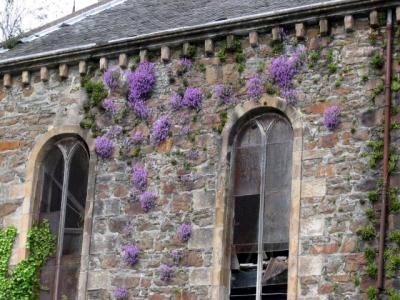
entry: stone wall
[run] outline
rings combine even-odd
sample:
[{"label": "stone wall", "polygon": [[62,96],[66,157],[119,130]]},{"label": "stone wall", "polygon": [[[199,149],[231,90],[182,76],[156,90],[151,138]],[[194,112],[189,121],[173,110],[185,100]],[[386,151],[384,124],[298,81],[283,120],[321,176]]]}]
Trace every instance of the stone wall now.
[{"label": "stone wall", "polygon": [[[272,34],[259,32],[257,47],[251,47],[247,37],[239,37],[246,60],[244,72],[240,73],[233,54],[228,52],[224,64],[216,56],[206,57],[202,45],[198,45],[193,68],[181,77],[174,74],[181,49],[171,48],[171,60],[162,63],[157,52],[149,58],[156,64],[157,85],[147,104],[154,110],[148,121],[138,125],[144,133],[149,133],[152,123],[162,114],[170,114],[172,121],[172,136],[158,147],[149,142],[128,153],[120,150],[124,137],[115,139],[116,145],[112,159],[99,159],[96,167],[95,194],[87,292],[89,299],[112,299],[112,293],[118,287],[128,287],[131,299],[210,299],[212,264],[212,247],[215,206],[216,173],[222,138],[217,129],[221,126],[221,112],[232,110],[231,106],[220,105],[214,91],[215,84],[230,84],[237,99],[242,103],[249,100],[246,93],[245,82],[261,68],[268,67],[274,55],[270,43]],[[373,88],[379,84],[382,73],[370,67],[370,58],[374,51],[381,51],[384,34],[377,30],[377,40],[374,44],[367,19],[356,19],[354,32],[346,33],[342,21],[331,22],[331,35],[321,38],[316,25],[306,28],[305,40],[297,39],[292,28],[288,28],[284,43],[286,52],[302,44],[309,50],[320,53],[313,64],[309,62],[296,77],[296,88],[299,94],[299,101],[296,107],[303,120],[303,141],[299,257],[298,299],[361,299],[366,287],[373,283],[364,274],[363,244],[356,234],[356,230],[367,222],[364,210],[370,206],[366,196],[368,191],[375,188],[376,172],[368,167],[366,158],[361,155],[367,148],[367,142],[374,137],[383,118],[381,108],[384,96],[379,95],[373,104],[370,99]],[[23,86],[20,78],[15,76],[12,88],[0,90],[0,226],[14,225],[19,226],[24,195],[27,161],[35,141],[48,130],[68,125],[77,125],[84,116],[84,104],[87,99],[77,67],[70,65],[68,79],[60,79],[57,70],[50,70],[49,82],[40,82],[39,73],[32,73],[30,85]],[[157,194],[156,207],[145,214],[137,201],[131,197],[130,166],[136,162],[143,163],[148,172],[149,189]],[[169,103],[170,96],[182,86],[184,80],[191,86],[201,87],[203,94],[203,107],[200,111],[172,112]],[[161,282],[158,269],[161,263],[171,263],[171,250],[182,250],[183,258],[175,269],[172,282]],[[339,105],[342,112],[340,127],[333,132],[325,128],[322,115],[325,109],[334,104]],[[133,267],[126,266],[122,259],[122,245],[135,242],[141,250],[139,263]],[[179,240],[176,233],[180,224],[189,221],[194,225],[191,239],[186,243]],[[105,113],[97,112],[96,122],[101,129],[108,129],[114,122]],[[131,113],[120,122],[127,135],[134,129],[134,115]],[[125,103],[124,87],[120,86],[111,96],[116,102]],[[327,57],[332,54],[337,70],[332,72],[327,66]],[[190,134],[181,133],[184,125],[190,125]],[[113,66],[118,63],[111,58],[108,65]],[[216,42],[216,53],[222,43]]]}]

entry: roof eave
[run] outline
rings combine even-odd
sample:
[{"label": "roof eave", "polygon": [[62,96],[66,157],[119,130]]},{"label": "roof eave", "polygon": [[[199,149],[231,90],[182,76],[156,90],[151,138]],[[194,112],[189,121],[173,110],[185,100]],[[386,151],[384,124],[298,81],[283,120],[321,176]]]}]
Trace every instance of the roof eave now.
[{"label": "roof eave", "polygon": [[98,58],[104,56],[111,56],[126,52],[132,52],[138,49],[147,48],[156,48],[161,45],[170,44],[168,45],[177,44],[185,40],[200,40],[209,37],[220,36],[229,33],[238,33],[267,27],[314,20],[318,18],[338,16],[349,14],[365,13],[374,9],[381,8],[392,7],[400,5],[400,0],[337,0],[335,1],[323,2],[316,4],[268,12],[267,13],[257,14],[199,25],[183,27],[145,34],[133,37],[122,38],[117,40],[113,40],[101,45],[95,44],[82,45],[65,49],[60,49],[31,55],[12,58],[4,60],[0,60],[0,72],[5,73],[11,73],[34,69],[45,65],[49,66],[62,63],[69,63],[90,58]]}]

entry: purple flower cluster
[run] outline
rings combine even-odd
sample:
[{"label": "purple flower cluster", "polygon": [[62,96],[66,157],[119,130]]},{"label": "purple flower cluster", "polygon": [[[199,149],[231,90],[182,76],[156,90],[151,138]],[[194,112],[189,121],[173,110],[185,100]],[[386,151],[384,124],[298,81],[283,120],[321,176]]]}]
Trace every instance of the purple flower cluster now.
[{"label": "purple flower cluster", "polygon": [[264,80],[257,74],[256,73],[253,77],[248,80],[246,84],[247,94],[250,98],[255,100],[259,98],[262,94],[264,90]]},{"label": "purple flower cluster", "polygon": [[124,300],[128,299],[128,290],[126,288],[122,288],[120,287],[116,289],[114,293],[114,297],[118,300]]},{"label": "purple flower cluster", "polygon": [[175,110],[178,110],[182,108],[183,106],[183,100],[182,96],[177,93],[175,93],[170,99],[170,103],[171,107]]},{"label": "purple flower cluster", "polygon": [[187,72],[192,68],[193,64],[191,60],[186,58],[183,58],[179,60],[177,66],[177,73],[178,75],[182,75],[182,74]]},{"label": "purple flower cluster", "polygon": [[202,97],[201,90],[200,88],[196,88],[188,87],[185,91],[182,102],[183,106],[193,109],[200,109],[202,104]]},{"label": "purple flower cluster", "polygon": [[281,90],[281,94],[283,98],[285,98],[288,104],[293,105],[293,106],[297,104],[298,99],[298,95],[296,90],[293,88],[285,88]]},{"label": "purple flower cluster", "polygon": [[304,52],[302,49],[298,49],[290,56],[282,55],[278,57],[273,59],[269,67],[269,74],[271,78],[277,85],[280,89],[282,97],[286,99],[288,103],[293,105],[297,103],[297,94],[293,87],[293,81],[294,77],[299,71],[304,62]]},{"label": "purple flower cluster", "polygon": [[104,98],[102,105],[106,112],[108,112],[114,115],[117,113],[118,109],[117,105],[112,99],[108,98],[106,98],[105,100]]},{"label": "purple flower cluster", "polygon": [[182,255],[181,251],[177,250],[173,250],[170,254],[170,255],[172,258],[175,265],[178,265],[182,257]]},{"label": "purple flower cluster", "polygon": [[233,97],[233,93],[231,88],[222,84],[216,86],[214,91],[215,93],[215,94],[223,104],[228,105],[236,102],[236,101]]},{"label": "purple flower cluster", "polygon": [[138,164],[136,164],[136,165],[132,167],[131,178],[133,184],[135,188],[136,189],[141,192],[143,192],[147,187],[147,177],[148,175],[146,169]]},{"label": "purple flower cluster", "polygon": [[102,135],[102,136],[97,137],[95,141],[95,146],[96,150],[95,150],[98,155],[103,158],[107,158],[111,157],[113,150],[113,143],[106,135]]},{"label": "purple flower cluster", "polygon": [[134,145],[135,144],[141,144],[146,138],[142,131],[138,130],[136,131],[135,131],[131,138]]},{"label": "purple flower cluster", "polygon": [[181,128],[181,133],[185,135],[189,134],[191,130],[191,129],[190,125],[186,125]]},{"label": "purple flower cluster", "polygon": [[103,80],[104,82],[112,92],[114,90],[118,87],[118,81],[120,77],[120,73],[118,69],[117,68],[111,69],[113,68],[109,68],[104,72],[103,76]]},{"label": "purple flower cluster", "polygon": [[151,137],[154,144],[158,145],[160,144],[168,138],[170,131],[171,127],[171,123],[169,117],[164,115],[159,118],[159,119],[155,121],[152,127],[152,133]]},{"label": "purple flower cluster", "polygon": [[333,130],[338,127],[338,126],[340,123],[340,108],[336,105],[329,107],[324,111],[324,124],[329,130]]},{"label": "purple flower cluster", "polygon": [[149,97],[152,90],[156,82],[156,79],[154,71],[154,65],[148,62],[144,62],[139,64],[135,71],[128,74],[127,79],[128,79],[129,91],[128,95],[129,107],[135,111],[141,118],[145,118],[148,114],[148,108],[146,107],[145,100]]},{"label": "purple flower cluster", "polygon": [[161,264],[159,268],[160,276],[160,278],[161,280],[166,282],[171,280],[173,275],[173,268],[165,264]]},{"label": "purple flower cluster", "polygon": [[124,262],[131,266],[133,266],[137,263],[139,259],[139,255],[140,251],[138,247],[134,245],[127,245],[123,246],[123,254],[124,252],[123,258]]},{"label": "purple flower cluster", "polygon": [[182,223],[178,230],[178,236],[181,241],[184,242],[188,241],[191,236],[192,225],[187,223]]},{"label": "purple flower cluster", "polygon": [[155,207],[155,202],[156,196],[153,192],[149,191],[144,191],[144,192],[140,194],[139,199],[141,206],[144,212],[148,212],[150,210]]},{"label": "purple flower cluster", "polygon": [[106,135],[110,138],[115,138],[122,133],[123,128],[121,126],[117,125],[114,126],[113,126],[107,131]]}]

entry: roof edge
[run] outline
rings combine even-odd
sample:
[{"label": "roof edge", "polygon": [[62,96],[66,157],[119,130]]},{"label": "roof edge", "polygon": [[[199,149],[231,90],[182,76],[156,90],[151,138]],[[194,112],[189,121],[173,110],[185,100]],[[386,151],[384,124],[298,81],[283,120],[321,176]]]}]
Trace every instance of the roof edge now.
[{"label": "roof edge", "polygon": [[9,73],[37,68],[39,66],[78,61],[79,59],[95,58],[108,55],[114,55],[124,52],[131,52],[138,49],[149,48],[155,48],[161,45],[168,44],[176,44],[186,39],[199,40],[206,37],[211,37],[220,36],[230,33],[249,31],[272,26],[296,23],[323,17],[341,16],[347,14],[364,13],[374,9],[392,7],[400,5],[400,0],[337,0],[333,1],[326,1],[316,4],[306,5],[288,9],[278,10],[219,21],[211,22],[199,25],[182,27],[135,36],[112,40],[105,44],[91,44],[61,49],[35,54],[0,60],[0,72],[5,73]]}]

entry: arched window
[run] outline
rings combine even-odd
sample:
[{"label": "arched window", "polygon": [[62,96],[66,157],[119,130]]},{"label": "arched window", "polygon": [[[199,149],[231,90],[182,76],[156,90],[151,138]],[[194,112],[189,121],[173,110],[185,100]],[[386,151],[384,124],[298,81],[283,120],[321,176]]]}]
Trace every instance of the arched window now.
[{"label": "arched window", "polygon": [[234,204],[234,218],[231,269],[231,284],[230,295],[231,299],[287,299],[288,262],[289,250],[289,224],[291,201],[291,196],[293,140],[293,130],[287,119],[279,113],[269,112],[247,121],[238,131],[233,142],[232,163],[232,192]]},{"label": "arched window", "polygon": [[36,198],[38,205],[38,212],[39,220],[45,219],[49,220],[52,232],[56,235],[57,248],[55,254],[41,271],[41,282],[42,288],[40,294],[40,300],[49,299],[76,299],[77,292],[81,257],[81,253],[88,177],[89,155],[86,146],[78,137],[65,137],[52,142],[45,151],[44,158],[40,166],[38,177]]}]

